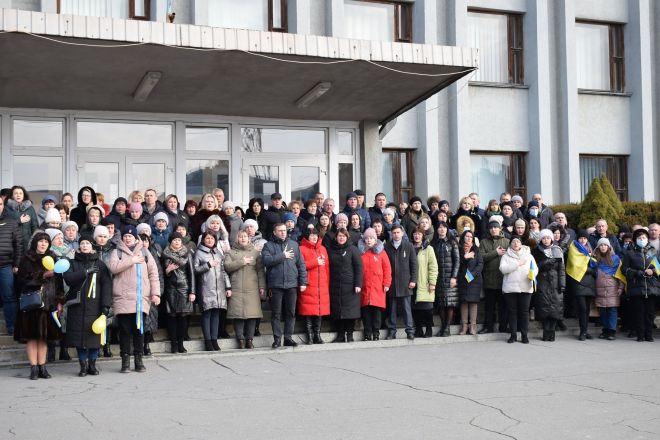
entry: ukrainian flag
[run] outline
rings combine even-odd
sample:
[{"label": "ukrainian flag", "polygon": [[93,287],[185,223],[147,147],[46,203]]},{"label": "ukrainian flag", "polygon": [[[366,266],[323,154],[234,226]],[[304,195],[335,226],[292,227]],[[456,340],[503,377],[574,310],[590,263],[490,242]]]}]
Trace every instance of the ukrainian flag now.
[{"label": "ukrainian flag", "polygon": [[587,248],[578,242],[574,240],[569,247],[568,251],[566,269],[566,274],[578,282],[582,280],[590,264],[592,264],[592,258]]},{"label": "ukrainian flag", "polygon": [[528,274],[528,278],[531,282],[532,280],[533,289],[534,293],[536,291],[536,287],[537,283],[536,278],[536,273],[537,269],[533,259],[532,261],[531,259]]},{"label": "ukrainian flag", "polygon": [[622,273],[622,262],[620,259],[619,264],[616,272],[614,275],[615,278],[621,281],[624,285],[624,292],[628,293],[627,292],[627,280],[626,276]]},{"label": "ukrainian flag", "polygon": [[466,279],[468,283],[469,283],[473,281],[475,277],[474,276],[469,270],[470,269],[466,269],[465,279]]},{"label": "ukrainian flag", "polygon": [[656,274],[656,275],[660,275],[660,262],[657,257],[658,256],[654,256],[648,268],[653,268]]}]

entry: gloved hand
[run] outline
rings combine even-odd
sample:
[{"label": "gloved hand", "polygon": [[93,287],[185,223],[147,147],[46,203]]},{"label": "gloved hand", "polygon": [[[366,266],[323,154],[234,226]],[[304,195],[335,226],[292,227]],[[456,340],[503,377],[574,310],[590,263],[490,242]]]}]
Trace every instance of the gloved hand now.
[{"label": "gloved hand", "polygon": [[96,273],[98,273],[99,269],[98,266],[94,265],[87,269],[86,270],[86,274],[89,275]]},{"label": "gloved hand", "polygon": [[103,307],[101,313],[107,317],[108,316],[110,312],[110,308],[108,307]]}]

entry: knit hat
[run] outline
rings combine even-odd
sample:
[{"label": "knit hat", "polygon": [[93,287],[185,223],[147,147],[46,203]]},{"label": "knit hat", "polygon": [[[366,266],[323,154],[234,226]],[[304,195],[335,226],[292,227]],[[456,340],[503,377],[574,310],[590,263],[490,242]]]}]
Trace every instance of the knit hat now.
[{"label": "knit hat", "polygon": [[539,207],[539,205],[538,201],[534,200],[533,200],[528,203],[528,209],[534,207]]},{"label": "knit hat", "polygon": [[522,197],[518,195],[515,195],[511,197],[511,202],[516,202],[523,203],[523,199]]},{"label": "knit hat", "polygon": [[510,244],[515,240],[517,240],[521,242],[522,244],[522,237],[521,237],[517,235],[512,235],[514,236],[511,236],[510,240]]},{"label": "knit hat", "polygon": [[183,237],[180,233],[176,232],[175,232],[171,234],[170,235],[167,242],[172,243],[173,240],[178,238],[179,239],[183,241]]},{"label": "knit hat", "polygon": [[522,219],[519,219],[514,222],[514,226],[526,226],[526,222]]},{"label": "knit hat", "polygon": [[576,240],[580,238],[589,238],[589,234],[585,229],[581,229],[577,231],[576,236]]},{"label": "knit hat", "polygon": [[395,210],[391,208],[385,208],[383,211],[383,215],[390,215],[394,216],[395,214]]},{"label": "knit hat", "polygon": [[554,239],[554,236],[552,232],[548,229],[544,229],[540,231],[540,239],[543,239],[544,237],[548,237],[552,239]]},{"label": "knit hat", "polygon": [[66,221],[60,225],[60,228],[63,232],[66,231],[68,228],[73,227],[77,233],[79,229],[79,228],[76,222],[72,221]]},{"label": "knit hat", "polygon": [[138,239],[138,233],[136,227],[131,225],[126,225],[121,228],[121,235],[122,237],[126,235],[133,235],[136,240]]},{"label": "knit hat", "polygon": [[502,226],[504,220],[503,216],[499,215],[491,215],[489,219],[489,222],[491,222],[495,221],[499,223],[501,227],[501,224]]},{"label": "knit hat", "polygon": [[138,235],[144,234],[150,236],[151,236],[152,232],[150,225],[149,225],[145,223],[141,223],[137,225],[136,230]]},{"label": "knit hat", "polygon": [[346,221],[344,222],[348,223],[348,219],[347,215],[343,213],[340,213],[336,215],[335,220],[335,224],[336,224],[341,221]]},{"label": "knit hat", "polygon": [[93,234],[93,238],[95,241],[98,236],[103,235],[108,236],[108,238],[112,238],[110,237],[109,236],[109,231],[107,227],[102,225],[97,225],[94,230]]},{"label": "knit hat", "polygon": [[118,203],[122,203],[128,207],[129,204],[126,198],[122,197],[118,197],[114,202],[113,205],[113,209]]},{"label": "knit hat", "polygon": [[114,216],[107,216],[109,217],[104,217],[99,223],[100,225],[107,226],[111,224],[114,226],[115,230],[119,230],[119,220]]},{"label": "knit hat", "polygon": [[105,213],[105,212],[102,206],[98,205],[89,204],[86,208],[86,213],[90,213],[88,212],[92,209],[97,209],[99,212],[102,218]]},{"label": "knit hat", "polygon": [[49,201],[56,204],[57,203],[57,199],[52,195],[48,194],[42,200],[41,205],[42,207]]},{"label": "knit hat", "polygon": [[638,228],[640,229],[636,229],[633,233],[633,241],[636,241],[639,236],[643,234],[644,236],[645,234],[648,241],[649,237],[649,234],[647,230],[642,228]]},{"label": "knit hat", "polygon": [[169,224],[169,219],[166,213],[165,213],[161,211],[161,212],[156,213],[153,218],[153,223],[156,224],[156,222],[160,220],[164,220],[166,224]]},{"label": "knit hat", "polygon": [[488,229],[495,228],[501,228],[501,224],[498,221],[494,220],[493,221],[492,217],[488,224]]},{"label": "knit hat", "polygon": [[369,237],[376,239],[377,239],[377,235],[374,229],[372,228],[368,228],[364,231],[363,235],[363,239],[365,239]]},{"label": "knit hat", "polygon": [[612,248],[612,246],[610,241],[608,238],[602,237],[604,238],[600,238],[597,243],[597,247],[601,246],[602,245],[606,245]]},{"label": "knit hat", "polygon": [[[78,241],[80,243],[83,241],[87,241],[91,244],[95,244],[95,240],[93,236],[89,231],[86,231],[82,233]],[[95,227],[95,231],[96,233],[96,229]]]},{"label": "knit hat", "polygon": [[350,192],[346,194],[345,199],[347,201],[352,198],[358,199],[357,198],[357,194],[354,192]]},{"label": "knit hat", "polygon": [[449,201],[445,200],[441,200],[439,203],[439,207],[443,207],[441,206],[445,205],[449,206]]},{"label": "knit hat", "polygon": [[252,219],[246,219],[241,227],[241,231],[242,230],[246,229],[248,226],[251,226],[255,228],[255,230],[258,230],[258,223],[256,220]]},{"label": "knit hat", "polygon": [[63,234],[61,230],[53,228],[49,228],[44,231],[49,235],[51,242],[55,239],[56,236],[61,235]]},{"label": "knit hat", "polygon": [[129,205],[128,210],[130,212],[138,212],[141,214],[142,214],[143,210],[142,204],[140,203],[134,202]]},{"label": "knit hat", "polygon": [[421,198],[417,196],[413,196],[409,201],[409,205],[411,205],[415,202],[419,202],[422,203],[422,202]]},{"label": "knit hat", "polygon": [[46,212],[45,220],[44,218],[45,223],[59,223],[61,220],[61,218],[58,210],[54,208],[49,208]]},{"label": "knit hat", "polygon": [[235,204],[231,201],[225,201],[222,205],[222,209],[223,211],[228,208],[236,209],[235,208]]},{"label": "knit hat", "polygon": [[294,214],[290,212],[286,212],[282,214],[282,222],[285,223],[290,220],[291,222],[292,220],[295,224],[296,220]]},{"label": "knit hat", "polygon": [[364,191],[360,189],[355,189],[354,192],[357,196],[364,196],[366,195]]}]

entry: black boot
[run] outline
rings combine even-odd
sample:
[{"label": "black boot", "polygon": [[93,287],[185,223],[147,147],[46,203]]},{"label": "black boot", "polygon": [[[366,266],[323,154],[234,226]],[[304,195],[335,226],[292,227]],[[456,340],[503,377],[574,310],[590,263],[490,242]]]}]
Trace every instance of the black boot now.
[{"label": "black boot", "polygon": [[221,349],[218,343],[217,339],[213,339],[210,341],[214,351],[220,351]]},{"label": "black boot", "polygon": [[126,373],[130,372],[130,355],[126,354],[121,354],[121,359],[122,361],[120,373]]},{"label": "black boot", "polygon": [[332,342],[335,343],[342,343],[346,342],[346,334],[343,332],[339,332],[336,337]]},{"label": "black boot", "polygon": [[324,342],[321,337],[321,333],[319,332],[315,332],[314,334],[314,338],[313,340],[314,344],[323,344]]},{"label": "black boot", "polygon": [[433,331],[432,326],[428,325],[426,328],[426,331],[424,337],[427,338],[431,338],[433,335]]},{"label": "black boot", "polygon": [[69,355],[67,347],[63,346],[60,346],[59,356],[59,360],[66,361],[70,361],[71,359],[70,355]]},{"label": "black boot", "polygon": [[146,368],[143,363],[143,356],[140,352],[140,354],[135,354],[134,357],[134,361],[135,371],[138,372],[146,372]]},{"label": "black boot", "polygon": [[346,335],[346,342],[354,342],[353,332],[347,332]]},{"label": "black boot", "polygon": [[180,338],[177,343],[177,347],[178,353],[187,353],[187,349],[185,348],[183,338]]},{"label": "black boot", "polygon": [[261,336],[260,329],[259,330],[261,319],[257,319],[254,333],[254,337],[259,337]]},{"label": "black boot", "polygon": [[172,354],[174,354],[178,353],[178,346],[176,340],[171,340],[170,343],[170,350]]},{"label": "black boot", "polygon": [[437,332],[435,336],[438,337],[443,337],[444,335],[444,333],[447,327],[446,323],[443,321],[441,325],[441,327],[438,332]]},{"label": "black boot", "polygon": [[89,359],[88,362],[87,374],[95,376],[100,374],[99,370],[96,367],[96,359]]},{"label": "black boot", "polygon": [[144,356],[150,356],[152,355],[152,351],[151,350],[148,342],[145,342],[144,344],[144,348],[143,352]]},{"label": "black boot", "polygon": [[546,341],[550,340],[548,338],[548,331],[544,330],[543,329],[542,337],[542,341]]},{"label": "black boot", "polygon": [[204,340],[205,347],[205,351],[214,351],[214,348],[212,344],[211,340]]},{"label": "black boot", "polygon": [[306,329],[307,339],[306,344],[309,345],[313,344],[313,327],[312,318],[310,317],[306,317],[305,319]]},{"label": "black boot", "polygon": [[555,331],[553,330],[549,332],[549,339],[548,339],[549,341],[554,342],[555,340]]},{"label": "black boot", "polygon": [[39,377],[39,370],[37,365],[31,365],[30,370],[30,380],[37,380]]},{"label": "black boot", "polygon": [[113,355],[110,348],[110,344],[108,343],[103,346],[103,356],[106,358],[111,358]]},{"label": "black boot", "polygon": [[45,364],[44,365],[40,365],[38,366],[39,372],[39,377],[45,379],[49,379],[52,377],[47,370]]},{"label": "black boot", "polygon": [[219,328],[218,332],[219,338],[227,339],[231,337],[227,331],[226,328],[226,322],[227,310],[225,309],[220,309],[219,314]]},{"label": "black boot", "polygon": [[88,365],[88,361],[86,360],[79,360],[80,368],[80,370],[78,374],[79,377],[83,377],[87,376]]}]

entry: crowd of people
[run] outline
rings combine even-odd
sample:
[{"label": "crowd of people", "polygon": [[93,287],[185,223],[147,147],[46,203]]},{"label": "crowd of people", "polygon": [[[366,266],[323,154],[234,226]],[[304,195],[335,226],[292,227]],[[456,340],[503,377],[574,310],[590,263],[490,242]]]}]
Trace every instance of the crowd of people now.
[{"label": "crowd of people", "polygon": [[[601,339],[614,340],[619,328],[638,341],[653,341],[656,296],[660,295],[660,224],[621,226],[619,235],[610,234],[606,220],[599,220],[590,230],[572,230],[562,212],[553,213],[538,193],[526,205],[520,196],[505,193],[482,209],[476,192],[461,199],[454,213],[448,201],[432,196],[424,203],[417,195],[404,204],[388,203],[384,193],[377,194],[371,207],[366,206],[364,192],[359,190],[346,194],[343,208],[319,192],[309,200],[284,203],[279,192],[271,195],[267,209],[261,198],[252,198],[245,211],[226,199],[223,191],[216,188],[198,200],[179,201],[174,193],[159,201],[155,190],[137,191],[108,203],[88,185],[79,190],[75,206],[72,194],[44,197],[39,207],[33,203],[24,187],[3,188],[0,200],[0,288],[6,325],[15,340],[26,344],[31,379],[50,377],[45,364],[55,359],[55,345],[60,344],[60,359],[67,359],[69,346],[77,350],[81,376],[100,374],[95,363],[100,354],[111,357],[110,338],[119,336],[121,372],[129,372],[131,354],[136,372],[146,371],[143,359],[158,327],[167,327],[172,353],[184,353],[190,314],[200,313],[205,350],[219,351],[218,339],[230,337],[225,328],[231,320],[239,349],[252,349],[254,336],[259,336],[264,302],[271,308],[272,347],[297,346],[293,334],[297,316],[305,320],[306,344],[322,344],[321,327],[323,317],[332,319],[337,333],[333,342],[353,342],[356,325],[361,321],[364,341],[378,340],[384,327],[387,340],[396,338],[399,315],[407,338],[432,337],[434,312],[440,314],[440,329],[434,336],[449,337],[452,323],[459,322],[461,335],[496,332],[510,333],[509,342],[528,343],[530,312],[543,324],[543,341],[553,341],[566,316],[578,316],[580,340],[592,339],[588,325],[593,301],[600,314]],[[476,326],[481,299],[485,307],[481,330]],[[104,332],[94,330],[100,317],[107,324]]]}]

